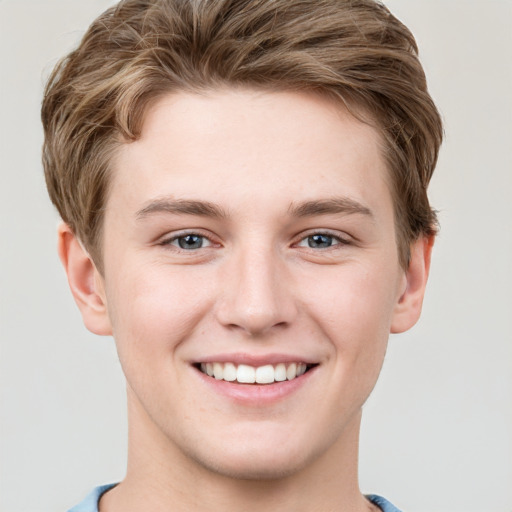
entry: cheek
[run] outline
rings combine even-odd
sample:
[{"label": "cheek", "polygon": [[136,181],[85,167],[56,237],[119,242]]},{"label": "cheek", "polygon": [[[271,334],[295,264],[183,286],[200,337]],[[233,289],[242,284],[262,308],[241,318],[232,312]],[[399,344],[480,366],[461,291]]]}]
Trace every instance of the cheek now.
[{"label": "cheek", "polygon": [[212,300],[211,290],[202,284],[206,281],[199,278],[193,270],[188,271],[176,270],[171,267],[158,266],[134,269],[130,272],[123,270],[122,274],[113,279],[107,291],[109,311],[120,359],[122,364],[137,364],[141,361],[158,361],[162,363],[169,358],[182,341],[188,337],[194,329],[199,328],[200,320],[209,311]]},{"label": "cheek", "polygon": [[380,371],[386,350],[397,292],[398,275],[396,271],[392,272],[378,265],[366,267],[359,265],[335,270],[325,282],[322,293],[319,287],[309,296],[308,307],[317,325],[321,326],[335,353],[334,359],[340,379],[345,380],[350,377],[356,381],[367,380],[368,393],[376,380]]},{"label": "cheek", "polygon": [[392,271],[384,265],[365,265],[361,264],[343,268],[335,269],[331,272],[325,273],[320,279],[317,275],[315,279],[316,286],[308,288],[308,306],[316,311],[316,315],[324,319],[322,323],[331,327],[336,332],[355,335],[367,331],[384,330],[388,335],[393,311],[395,306],[399,279],[396,269]]}]

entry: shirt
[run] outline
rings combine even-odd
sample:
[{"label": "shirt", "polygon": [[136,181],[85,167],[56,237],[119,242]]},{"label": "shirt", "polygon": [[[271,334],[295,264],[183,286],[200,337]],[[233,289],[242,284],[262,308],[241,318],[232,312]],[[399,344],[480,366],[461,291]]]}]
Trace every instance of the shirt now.
[{"label": "shirt", "polygon": [[[98,512],[98,503],[103,493],[104,493],[116,485],[117,484],[110,484],[97,487],[79,504],[69,510],[68,512]],[[365,495],[368,500],[379,507],[384,512],[399,512],[401,511],[384,498],[378,495],[370,494],[372,495]]]}]

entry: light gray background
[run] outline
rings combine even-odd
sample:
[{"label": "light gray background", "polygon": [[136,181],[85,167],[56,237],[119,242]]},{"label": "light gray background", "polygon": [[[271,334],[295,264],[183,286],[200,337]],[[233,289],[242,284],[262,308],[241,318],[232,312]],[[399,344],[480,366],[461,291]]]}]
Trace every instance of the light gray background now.
[{"label": "light gray background", "polygon": [[[388,0],[388,5],[416,34],[432,92],[445,118],[447,136],[431,191],[432,202],[440,211],[442,230],[435,248],[431,278],[422,320],[410,333],[392,338],[383,374],[366,408],[362,434],[361,481],[362,491],[382,493],[408,512],[512,512],[512,200],[512,2],[508,0]],[[111,338],[97,338],[84,330],[55,253],[57,216],[47,199],[40,162],[41,130],[38,115],[43,83],[56,60],[74,45],[93,18],[112,3],[107,0],[0,0],[0,195],[1,384],[0,512],[65,511],[95,485],[122,479],[125,462],[126,426],[124,407],[124,383]]]}]

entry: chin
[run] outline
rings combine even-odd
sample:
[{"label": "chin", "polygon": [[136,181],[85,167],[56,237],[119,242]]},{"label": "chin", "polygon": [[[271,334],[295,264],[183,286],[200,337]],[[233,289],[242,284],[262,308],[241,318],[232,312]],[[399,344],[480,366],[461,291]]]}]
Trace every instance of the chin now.
[{"label": "chin", "polygon": [[231,439],[231,443],[219,443],[214,448],[211,444],[208,450],[197,450],[197,443],[187,456],[194,460],[200,467],[220,476],[240,480],[256,480],[265,481],[284,479],[299,472],[322,454],[323,450],[321,446],[316,449],[305,450],[306,443],[296,439],[294,443],[290,443],[290,439],[257,439],[253,436],[245,439]]},{"label": "chin", "polygon": [[223,460],[213,460],[212,458],[202,459],[195,458],[197,462],[205,469],[220,476],[236,480],[257,481],[268,481],[284,479],[293,475],[301,471],[307,464],[307,460],[298,460],[291,456],[278,460],[273,456],[269,457],[265,457],[260,454],[256,457],[229,457],[223,457]]},{"label": "chin", "polygon": [[[293,421],[256,421],[230,422],[221,425],[211,422],[208,430],[188,430],[184,437],[174,439],[175,444],[187,460],[193,463],[198,469],[227,478],[251,481],[259,480],[264,481],[278,480],[299,474],[305,469],[332,457],[331,452],[336,452],[336,457],[342,455],[347,444],[357,446],[357,434],[360,417],[360,408],[357,413],[342,422],[343,414],[331,421],[313,421],[302,425],[296,417]],[[330,429],[323,428],[325,423],[329,423]]]}]

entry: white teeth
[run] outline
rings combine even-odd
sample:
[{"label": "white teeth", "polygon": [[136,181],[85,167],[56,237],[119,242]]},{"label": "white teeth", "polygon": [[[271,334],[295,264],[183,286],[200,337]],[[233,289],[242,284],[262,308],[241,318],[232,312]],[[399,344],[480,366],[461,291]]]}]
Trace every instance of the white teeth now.
[{"label": "white teeth", "polygon": [[240,364],[237,369],[237,381],[241,383],[255,383],[256,373],[255,368],[250,366]]},{"label": "white teeth", "polygon": [[237,378],[237,369],[235,365],[231,363],[226,363],[224,366],[224,380],[227,381],[235,381]]},{"label": "white teeth", "polygon": [[287,380],[292,380],[304,374],[308,366],[304,363],[290,363],[288,364],[280,363],[274,366],[270,364],[258,367],[241,364],[237,366],[232,363],[225,363],[215,362],[213,363],[201,363],[200,368],[203,373],[218,380],[224,380],[230,382],[236,381],[240,383],[249,384],[270,384],[274,382],[281,382]]},{"label": "white teeth", "polygon": [[213,366],[213,372],[214,378],[219,380],[223,380],[223,365],[219,363],[214,363]]},{"label": "white teeth", "polygon": [[276,366],[274,370],[274,377],[275,381],[281,382],[286,380],[286,368],[285,364],[281,363],[277,365]]},{"label": "white teeth", "polygon": [[289,365],[286,372],[286,376],[288,380],[290,380],[294,379],[297,375],[297,365],[294,363],[293,363]]},{"label": "white teeth", "polygon": [[272,365],[265,365],[267,366],[258,367],[256,370],[256,374],[255,378],[256,382],[262,384],[266,384],[274,382],[274,369]]}]

